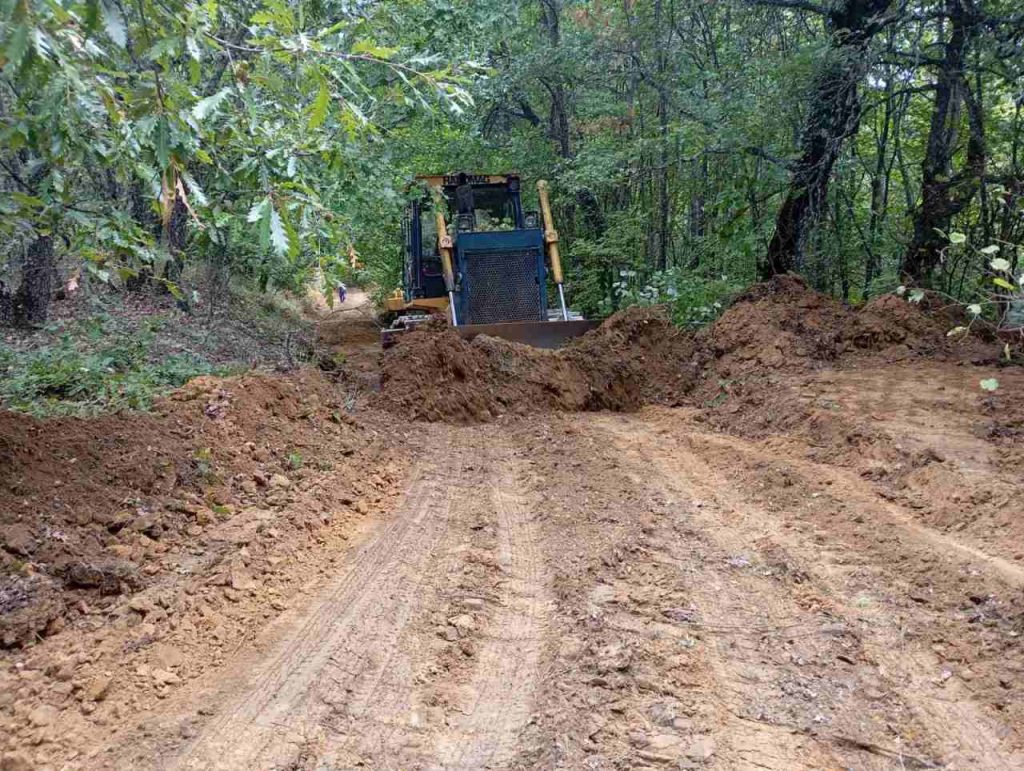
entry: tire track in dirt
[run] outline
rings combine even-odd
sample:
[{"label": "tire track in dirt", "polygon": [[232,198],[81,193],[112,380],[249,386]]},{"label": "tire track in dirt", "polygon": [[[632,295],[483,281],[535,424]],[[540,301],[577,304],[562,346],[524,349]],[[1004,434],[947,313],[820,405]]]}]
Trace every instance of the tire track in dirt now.
[{"label": "tire track in dirt", "polygon": [[517,738],[530,719],[550,600],[545,575],[544,558],[539,548],[538,506],[524,492],[523,478],[525,471],[521,464],[501,459],[490,500],[497,514],[497,562],[502,573],[498,608],[488,626],[470,687],[475,697],[451,723],[449,729],[438,741],[438,754],[445,769],[465,769],[504,768],[517,751]]},{"label": "tire track in dirt", "polygon": [[[805,476],[830,480],[836,484],[836,489],[842,489],[845,500],[869,507],[882,514],[896,527],[907,531],[916,539],[926,542],[938,552],[943,553],[950,559],[966,559],[982,563],[1003,581],[1015,587],[1024,587],[1024,566],[1020,565],[944,534],[920,522],[910,513],[900,506],[880,498],[870,488],[865,491],[863,480],[853,472],[815,462],[785,457],[785,463]],[[766,453],[741,440],[728,436],[691,432],[691,441],[749,457],[756,457],[761,461],[780,461],[777,455]]]},{"label": "tire track in dirt", "polygon": [[[697,453],[702,445],[721,449],[725,444],[731,457],[725,464],[738,472],[756,455],[760,461],[787,462],[791,459],[762,456],[754,447],[742,448],[737,440],[689,433],[680,441],[660,434],[655,441],[650,425],[628,424],[617,418],[601,418],[598,422],[626,452],[639,457],[645,466],[659,468],[674,491],[695,493],[712,505],[702,507],[703,533],[713,533],[715,541],[738,554],[762,547],[766,540],[780,544],[799,559],[802,568],[836,604],[833,612],[861,623],[844,622],[856,626],[866,654],[894,694],[898,694],[911,710],[914,725],[904,724],[901,734],[919,730],[942,761],[952,767],[1008,769],[1024,767],[1024,757],[1013,745],[1013,730],[990,717],[972,698],[970,691],[955,682],[936,682],[942,668],[939,661],[929,652],[903,639],[903,621],[889,617],[882,609],[871,611],[857,605],[857,598],[850,594],[842,570],[835,576],[822,563],[823,549],[813,549],[785,524],[785,515],[760,506],[737,489],[742,480],[736,473],[727,478],[719,471],[724,459],[717,454],[715,468]],[[891,525],[903,528],[905,538],[923,540],[941,554],[963,556],[965,550],[951,549],[949,541],[936,532],[922,537],[919,524],[911,522],[908,516],[892,517]],[[1003,580],[1015,578],[994,561],[980,560]],[[841,552],[851,547],[830,539],[829,550]],[[861,569],[872,572],[872,555],[857,554],[868,561]],[[906,759],[894,754],[893,762],[905,763]],[[849,747],[857,739],[841,738]],[[877,582],[884,584],[884,577],[877,575]],[[878,745],[871,751],[882,754]]]},{"label": "tire track in dirt", "polygon": [[[354,693],[357,716],[384,675],[408,651],[400,651],[395,643],[425,593],[421,584],[434,578],[428,562],[445,530],[453,494],[444,469],[425,461],[416,474],[406,498],[388,525],[380,529],[353,557],[346,572],[324,591],[314,610],[291,624],[300,631],[286,636],[273,656],[238,663],[222,680],[234,684],[232,691],[218,696],[223,706],[185,750],[165,766],[180,768],[272,768],[292,764],[305,755],[318,754],[325,741],[324,721],[336,703],[347,703]],[[442,449],[436,456],[448,460],[459,455],[459,448]]]}]

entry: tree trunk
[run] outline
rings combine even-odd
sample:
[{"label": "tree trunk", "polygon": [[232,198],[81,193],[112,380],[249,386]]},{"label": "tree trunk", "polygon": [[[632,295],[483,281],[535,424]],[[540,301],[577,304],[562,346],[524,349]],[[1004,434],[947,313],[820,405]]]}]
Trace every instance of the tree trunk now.
[{"label": "tree trunk", "polygon": [[[553,80],[546,79],[542,81],[549,93],[551,101],[549,117],[549,131],[552,138],[556,141],[560,158],[571,158],[570,127],[568,114],[567,93],[561,73],[556,73]],[[561,0],[540,0],[541,23],[547,35],[549,44],[553,52],[557,52],[561,44],[560,16],[561,10]]]},{"label": "tree trunk", "polygon": [[17,327],[28,328],[41,326],[47,321],[49,307],[53,293],[53,279],[55,272],[54,244],[52,235],[40,235],[28,245],[21,267],[21,281],[16,291],[10,291],[0,281],[0,323],[9,324]]},{"label": "tree trunk", "polygon": [[832,169],[845,139],[857,131],[860,118],[859,85],[867,69],[866,46],[878,29],[879,16],[889,5],[891,0],[842,0],[827,13],[827,25],[831,34],[831,46],[822,71],[817,76],[801,135],[800,156],[792,169],[789,190],[777,216],[776,225],[761,272],[763,278],[801,268],[804,246],[825,201]]},{"label": "tree trunk", "polygon": [[[966,56],[976,25],[972,0],[946,0],[946,11],[950,24],[950,31],[936,83],[928,140],[922,168],[921,201],[914,214],[914,234],[905,254],[900,272],[903,280],[912,283],[928,284],[948,242],[947,235],[953,218],[967,206],[976,194],[985,170],[985,144],[983,120],[980,103],[972,96],[965,75]],[[957,150],[964,106],[967,106],[969,130],[966,165],[960,173],[952,174],[952,161]]]}]

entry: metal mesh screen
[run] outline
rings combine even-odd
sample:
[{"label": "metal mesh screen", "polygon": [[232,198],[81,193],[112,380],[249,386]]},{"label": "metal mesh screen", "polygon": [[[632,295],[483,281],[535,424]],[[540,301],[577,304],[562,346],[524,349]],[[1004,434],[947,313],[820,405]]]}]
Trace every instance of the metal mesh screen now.
[{"label": "metal mesh screen", "polygon": [[467,323],[479,324],[505,321],[536,320],[543,318],[537,276],[538,251],[534,249],[493,252],[465,252],[464,259],[466,277],[470,290]]}]

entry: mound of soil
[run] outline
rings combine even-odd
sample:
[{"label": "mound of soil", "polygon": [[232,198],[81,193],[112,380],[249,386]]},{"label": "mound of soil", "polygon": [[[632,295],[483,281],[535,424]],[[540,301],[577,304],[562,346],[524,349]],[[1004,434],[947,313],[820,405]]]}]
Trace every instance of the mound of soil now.
[{"label": "mound of soil", "polygon": [[812,289],[796,275],[782,275],[748,289],[714,324],[694,336],[676,329],[661,308],[630,308],[611,317],[602,326],[558,351],[547,351],[482,336],[468,343],[441,324],[423,326],[385,354],[381,381],[385,405],[409,417],[434,421],[471,422],[487,421],[499,415],[547,411],[634,410],[646,404],[674,405],[715,400],[722,385],[738,378],[763,377],[773,372],[802,371],[835,365],[852,356],[876,356],[888,361],[917,356],[963,358],[991,358],[992,348],[978,337],[948,338],[947,331],[965,322],[959,311],[929,297],[918,305],[888,294],[856,310]]},{"label": "mound of soil", "polygon": [[737,299],[722,317],[699,336],[715,360],[715,371],[721,377],[780,371],[815,369],[854,354],[878,355],[889,361],[919,356],[947,358],[986,358],[992,355],[988,339],[974,335],[964,338],[949,338],[948,331],[967,322],[962,310],[929,294],[921,303],[912,303],[895,295],[883,295],[856,310],[812,289],[797,275],[782,275],[752,287]]},{"label": "mound of soil", "polygon": [[612,317],[599,328],[560,350],[548,351],[481,335],[469,343],[443,325],[427,325],[409,334],[383,356],[381,401],[413,418],[434,421],[471,422],[485,421],[504,414],[525,414],[542,411],[634,410],[647,403],[677,404],[696,382],[700,369],[698,348],[692,336],[674,327],[663,309],[631,308]]},{"label": "mound of soil", "polygon": [[852,319],[852,312],[832,297],[813,291],[798,276],[782,275],[764,283],[755,285],[742,294],[717,321],[701,333],[700,339],[716,360],[715,369],[722,377],[757,370],[777,370],[833,361],[845,350],[844,341],[845,331]]},{"label": "mound of soil", "polygon": [[231,518],[240,507],[267,505],[313,469],[352,454],[366,439],[337,402],[338,394],[327,380],[311,371],[290,377],[251,374],[231,379],[197,378],[162,402],[152,414],[119,414],[87,419],[67,418],[42,421],[19,414],[0,412],[0,645],[18,645],[62,627],[64,614],[84,597],[93,604],[144,585],[161,555],[180,545],[193,543],[206,527]]}]

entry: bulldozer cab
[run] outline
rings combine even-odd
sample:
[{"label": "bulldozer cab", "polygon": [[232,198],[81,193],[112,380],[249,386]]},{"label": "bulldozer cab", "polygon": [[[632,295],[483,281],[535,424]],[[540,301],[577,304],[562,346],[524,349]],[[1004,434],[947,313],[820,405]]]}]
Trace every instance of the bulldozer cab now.
[{"label": "bulldozer cab", "polygon": [[[532,229],[540,233],[539,218],[535,212],[523,213],[520,180],[517,175],[477,175],[460,173],[416,177],[420,193],[408,205],[403,222],[405,249],[403,286],[405,303],[446,296],[435,213],[436,202],[429,192],[437,187],[441,190],[445,221],[448,225],[448,234],[456,244],[470,240],[469,234],[510,233],[517,230]],[[489,241],[491,246],[500,247],[503,238],[489,239],[476,236],[478,244]]]}]

